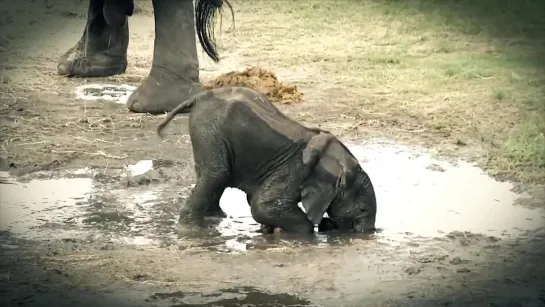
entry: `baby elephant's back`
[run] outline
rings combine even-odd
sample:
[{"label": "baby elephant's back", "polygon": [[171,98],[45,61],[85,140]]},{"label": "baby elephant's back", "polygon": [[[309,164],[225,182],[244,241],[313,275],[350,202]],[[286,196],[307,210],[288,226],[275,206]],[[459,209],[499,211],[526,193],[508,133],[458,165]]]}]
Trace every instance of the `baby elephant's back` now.
[{"label": "baby elephant's back", "polygon": [[269,101],[266,96],[254,90],[240,87],[234,87],[229,90],[225,90],[216,96],[223,99],[225,110],[220,129],[224,135],[234,147],[233,149],[252,150],[251,153],[261,156],[269,154],[273,154],[279,150],[297,141],[307,133],[307,129],[286,116],[271,103]]}]

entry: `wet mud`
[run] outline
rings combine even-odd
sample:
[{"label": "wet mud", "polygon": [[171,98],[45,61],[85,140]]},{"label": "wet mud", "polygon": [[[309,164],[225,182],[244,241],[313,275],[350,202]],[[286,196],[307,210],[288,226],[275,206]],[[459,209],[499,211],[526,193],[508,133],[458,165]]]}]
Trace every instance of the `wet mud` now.
[{"label": "wet mud", "polygon": [[[36,173],[22,178],[32,178],[21,181],[3,172],[0,187],[2,208],[1,227],[24,238],[45,240],[61,236],[69,238],[87,233],[104,232],[112,238],[135,244],[169,245],[185,239],[176,236],[177,213],[192,186],[177,186],[175,182],[170,182],[168,170],[173,167],[174,162],[161,160],[143,160],[103,176],[91,169],[83,169],[61,173]],[[379,231],[366,239],[400,244],[412,238],[442,236],[457,231],[468,232],[501,238],[514,236],[541,229],[545,224],[545,210],[516,205],[526,196],[514,193],[510,183],[496,181],[471,164],[461,161],[454,164],[433,159],[427,152],[412,152],[409,148],[378,140],[364,144],[348,146],[371,177],[375,187],[379,205],[376,223]],[[253,219],[244,192],[228,187],[220,200],[220,205],[228,217],[224,219],[211,219],[212,236],[201,245],[219,250],[244,251],[264,244],[258,225]],[[316,244],[328,244],[347,236],[319,233]]]},{"label": "wet mud", "polygon": [[[0,166],[8,172],[0,173],[0,306],[369,306],[545,306],[545,240],[543,198],[515,192],[511,183],[495,181],[469,162],[436,160],[426,149],[402,146],[384,139],[362,140],[361,135],[385,135],[388,128],[420,127],[419,119],[385,112],[383,116],[367,116],[374,108],[360,112],[345,105],[347,89],[305,88],[305,97],[313,102],[280,107],[289,115],[308,124],[334,130],[343,138],[357,136],[347,143],[371,177],[377,192],[378,205],[377,225],[381,230],[370,236],[331,233],[317,234],[314,242],[301,242],[280,236],[259,234],[243,192],[227,188],[220,203],[228,218],[208,220],[208,231],[197,237],[180,237],[176,230],[178,213],[195,180],[185,116],[176,119],[180,131],[162,142],[153,133],[160,118],[128,113],[123,103],[151,67],[153,22],[151,2],[140,2],[141,13],[132,17],[130,67],[126,74],[95,82],[51,77],[58,54],[79,39],[87,8],[67,0],[62,13],[53,9],[47,14],[63,15],[51,27],[51,35],[39,36],[30,23],[23,32],[30,33],[28,43],[16,38],[9,43],[19,44],[15,63],[22,68],[10,70],[9,89],[3,97]],[[234,72],[247,64],[263,63],[262,59],[250,61],[231,52],[217,65],[201,59],[203,78],[219,77],[208,86],[247,85],[267,94],[275,102],[287,105],[304,99],[296,86],[281,83],[273,73],[257,68]],[[310,67],[298,75],[294,69],[273,68],[281,79],[304,84],[318,77]],[[406,132],[419,142],[431,136],[417,129]],[[31,22],[39,22],[44,12],[37,12]],[[432,135],[436,144],[450,140]],[[26,95],[31,89],[39,91],[39,96]],[[67,15],[70,6],[80,11]],[[348,136],[352,126],[362,126]],[[464,148],[474,150],[471,141]]]},{"label": "wet mud", "polygon": [[[0,248],[3,252],[1,271],[7,305],[40,306],[62,296],[59,306],[78,304],[85,306],[338,306],[340,301],[342,306],[471,306],[480,306],[484,302],[511,302],[514,298],[494,298],[486,288],[490,269],[512,263],[515,270],[494,278],[504,287],[518,285],[521,297],[533,296],[529,306],[539,303],[542,297],[534,294],[540,283],[528,288],[527,276],[537,276],[545,271],[541,266],[521,269],[513,263],[526,256],[531,264],[545,251],[545,206],[530,206],[531,195],[515,192],[511,183],[496,181],[472,164],[464,161],[446,161],[434,158],[433,153],[421,148],[402,146],[385,139],[345,142],[374,182],[377,198],[377,232],[372,235],[317,233],[312,241],[300,241],[277,234],[265,235],[260,232],[260,225],[253,220],[244,192],[231,188],[226,189],[219,202],[227,218],[210,218],[201,235],[181,238],[177,232],[178,213],[194,184],[190,150],[124,163],[122,167],[86,167],[49,171],[0,173]],[[129,87],[104,84],[89,84],[77,88],[74,94],[81,99],[92,101],[102,100],[123,103],[130,94]],[[445,294],[444,283],[430,282],[436,280],[450,280],[457,292],[468,284],[477,284],[467,295]],[[188,145],[188,140],[182,137],[175,142]]]},{"label": "wet mud", "polygon": [[[314,304],[307,300],[299,298],[295,296],[287,294],[272,294],[263,292],[253,287],[239,287],[241,288],[222,289],[216,293],[210,293],[206,294],[198,293],[185,293],[180,291],[171,293],[154,293],[148,300],[152,302],[163,301],[168,301],[172,304],[169,306],[201,306],[205,307],[226,306],[299,306],[313,306]],[[196,303],[191,303],[193,301]]]},{"label": "wet mud", "polygon": [[[424,288],[440,289],[423,281],[430,278],[451,279],[456,282],[466,283],[483,273],[482,268],[497,262],[510,264],[522,241],[540,245],[545,237],[545,210],[518,204],[527,196],[513,192],[511,183],[496,181],[471,164],[463,161],[447,162],[435,159],[425,150],[406,147],[381,139],[347,145],[374,181],[378,200],[377,233],[370,236],[351,234],[318,233],[314,242],[301,242],[273,235],[264,235],[258,232],[260,226],[252,219],[244,192],[227,188],[219,202],[228,218],[208,220],[211,231],[197,237],[179,237],[176,232],[177,214],[193,185],[182,186],[173,173],[193,171],[170,160],[144,160],[105,172],[90,168],[52,172],[40,172],[17,177],[2,172],[0,183],[1,216],[0,225],[3,232],[0,242],[4,255],[31,254],[28,247],[39,253],[46,280],[78,278],[74,282],[92,289],[98,288],[126,296],[116,306],[137,306],[149,304],[156,306],[333,306],[341,300],[348,306],[364,301],[363,292],[373,304],[388,301],[386,296],[410,306],[434,306],[429,299],[416,303]],[[5,281],[22,288],[36,287],[22,271],[4,269],[15,265],[8,261],[3,266]],[[51,291],[36,293],[28,295],[9,294],[10,303],[39,306],[37,302],[52,296]],[[62,289],[69,301],[89,295],[97,302],[95,297],[78,286],[71,290]],[[104,284],[103,277],[89,277],[90,272],[106,274],[115,280]],[[479,287],[464,303],[483,296]],[[540,247],[523,253],[533,255],[545,250]],[[519,282],[518,278],[505,275],[504,279]],[[384,283],[392,283],[396,286],[387,291]],[[216,281],[203,287],[210,278]],[[445,301],[440,304],[457,306]]]},{"label": "wet mud", "polygon": [[[2,172],[0,181],[1,227],[0,246],[2,250],[1,283],[11,290],[5,295],[8,305],[41,306],[62,294],[59,306],[68,306],[77,301],[79,305],[153,306],[336,306],[340,300],[343,306],[435,306],[433,302],[452,306],[480,306],[484,302],[507,299],[492,297],[486,283],[492,273],[497,274],[502,286],[526,289],[508,302],[533,295],[532,303],[520,306],[539,306],[540,296],[535,294],[536,286],[528,288],[526,278],[544,273],[537,260],[543,252],[545,214],[543,210],[518,204],[527,196],[514,193],[510,183],[495,181],[471,164],[461,161],[454,163],[435,159],[426,151],[402,146],[383,140],[347,144],[374,182],[379,206],[376,225],[381,230],[372,236],[341,234],[316,234],[316,242],[308,243],[258,233],[259,226],[252,218],[243,192],[227,188],[219,203],[229,217],[209,220],[211,232],[192,238],[179,237],[176,232],[177,214],[193,184],[176,176],[192,173],[192,168],[173,160],[157,159],[142,160],[119,169],[108,170],[88,168],[50,172],[39,172],[17,177]],[[474,287],[465,297],[430,298],[431,293],[439,295],[446,280],[459,292],[469,283]],[[517,267],[514,272],[498,271],[497,265]],[[527,259],[526,267],[514,266],[520,259]],[[398,303],[391,305],[378,304],[390,300]]]}]

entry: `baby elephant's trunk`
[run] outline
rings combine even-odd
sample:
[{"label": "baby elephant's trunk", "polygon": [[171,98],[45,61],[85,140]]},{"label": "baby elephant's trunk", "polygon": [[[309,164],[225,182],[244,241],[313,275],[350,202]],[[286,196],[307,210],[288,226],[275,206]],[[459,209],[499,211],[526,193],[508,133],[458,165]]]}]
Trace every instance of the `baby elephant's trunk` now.
[{"label": "baby elephant's trunk", "polygon": [[157,129],[157,133],[160,138],[163,138],[162,130],[166,127],[175,116],[180,113],[186,112],[192,108],[196,103],[197,99],[195,96],[183,102],[174,109],[168,113],[165,119],[158,125]]}]

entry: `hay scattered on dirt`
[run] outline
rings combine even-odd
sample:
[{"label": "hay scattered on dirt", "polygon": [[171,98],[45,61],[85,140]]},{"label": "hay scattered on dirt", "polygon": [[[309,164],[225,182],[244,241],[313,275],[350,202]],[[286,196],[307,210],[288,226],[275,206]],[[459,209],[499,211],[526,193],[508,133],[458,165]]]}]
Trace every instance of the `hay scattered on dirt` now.
[{"label": "hay scattered on dirt", "polygon": [[205,89],[217,88],[229,85],[236,85],[249,87],[266,95],[274,103],[289,104],[302,102],[303,98],[303,93],[300,92],[295,85],[288,85],[280,82],[274,73],[258,67],[251,67],[241,72],[230,72],[219,76],[214,79],[207,82],[203,87]]}]

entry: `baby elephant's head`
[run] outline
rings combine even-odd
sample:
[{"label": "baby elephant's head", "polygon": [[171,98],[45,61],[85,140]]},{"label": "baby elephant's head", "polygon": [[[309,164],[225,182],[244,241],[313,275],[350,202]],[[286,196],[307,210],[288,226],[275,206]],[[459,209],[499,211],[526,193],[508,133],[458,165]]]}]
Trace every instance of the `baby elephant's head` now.
[{"label": "baby elephant's head", "polygon": [[357,232],[370,232],[375,230],[376,206],[376,200],[374,188],[368,175],[359,166],[349,172],[344,184],[340,184],[337,190],[337,195],[328,208],[327,212],[330,217],[335,223],[338,228],[349,230],[352,229]]},{"label": "baby elephant's head", "polygon": [[314,224],[318,224],[326,211],[338,229],[360,232],[370,232],[375,230],[376,206],[376,198],[373,185],[368,175],[361,167],[358,161],[340,141],[330,134],[322,132],[311,139],[303,152],[303,162],[305,166],[310,168],[309,175],[304,182],[302,188],[302,202],[308,217]]}]

